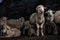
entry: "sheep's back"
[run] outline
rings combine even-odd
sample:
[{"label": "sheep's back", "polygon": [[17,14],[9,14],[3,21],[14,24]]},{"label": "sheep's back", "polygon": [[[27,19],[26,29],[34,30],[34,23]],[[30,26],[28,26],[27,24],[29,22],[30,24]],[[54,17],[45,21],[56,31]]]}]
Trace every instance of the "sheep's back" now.
[{"label": "sheep's back", "polygon": [[60,23],[60,10],[56,11],[54,15],[55,15],[54,18],[55,23]]}]

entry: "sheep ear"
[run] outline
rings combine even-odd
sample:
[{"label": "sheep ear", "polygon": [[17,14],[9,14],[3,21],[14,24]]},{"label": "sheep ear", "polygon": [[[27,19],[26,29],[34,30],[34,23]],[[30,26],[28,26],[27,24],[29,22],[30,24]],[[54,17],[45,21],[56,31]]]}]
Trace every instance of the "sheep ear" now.
[{"label": "sheep ear", "polygon": [[44,7],[44,9],[47,9],[47,7]]}]

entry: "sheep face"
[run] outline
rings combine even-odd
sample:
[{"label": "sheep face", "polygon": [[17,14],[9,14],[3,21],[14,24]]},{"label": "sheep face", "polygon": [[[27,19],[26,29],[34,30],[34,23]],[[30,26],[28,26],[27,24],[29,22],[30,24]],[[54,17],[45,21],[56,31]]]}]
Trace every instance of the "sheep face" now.
[{"label": "sheep face", "polygon": [[50,9],[45,13],[50,13],[48,14],[52,15],[54,11]]},{"label": "sheep face", "polygon": [[44,12],[45,7],[42,5],[38,5],[36,9],[38,13],[43,12]]},{"label": "sheep face", "polygon": [[49,9],[47,12],[44,13],[48,13],[48,14],[50,18],[52,22],[54,18],[54,16],[53,11],[54,13],[54,11]]}]

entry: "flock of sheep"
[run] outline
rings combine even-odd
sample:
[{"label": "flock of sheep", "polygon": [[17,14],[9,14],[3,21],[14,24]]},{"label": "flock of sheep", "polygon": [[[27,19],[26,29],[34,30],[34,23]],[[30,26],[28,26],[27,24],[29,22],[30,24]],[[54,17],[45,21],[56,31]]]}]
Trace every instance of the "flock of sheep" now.
[{"label": "flock of sheep", "polygon": [[[45,12],[45,8],[46,9],[48,8],[43,6],[45,5],[39,5],[36,7],[36,11],[37,12],[33,13],[32,14],[29,19],[29,20],[26,21],[24,18],[25,17],[22,17],[18,19],[11,19],[7,20],[9,19],[5,17],[1,17],[0,20],[0,27],[3,27],[2,31],[3,35],[3,36],[8,37],[15,37],[23,35],[33,36],[31,35],[39,36],[41,32],[42,37],[43,36],[45,35],[45,25],[51,24],[49,25],[55,25],[53,26],[52,26],[54,31],[53,33],[56,34],[58,34],[57,27],[56,23],[60,24],[60,10],[59,10],[54,13],[53,14],[54,11],[50,9]],[[48,27],[47,25],[46,27]],[[45,15],[47,16],[44,16]]]}]

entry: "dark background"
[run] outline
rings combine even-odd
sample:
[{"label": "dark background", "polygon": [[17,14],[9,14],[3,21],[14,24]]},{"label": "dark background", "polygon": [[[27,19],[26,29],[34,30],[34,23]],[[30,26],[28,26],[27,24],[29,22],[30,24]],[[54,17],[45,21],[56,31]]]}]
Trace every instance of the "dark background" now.
[{"label": "dark background", "polygon": [[29,17],[34,11],[35,13],[35,9],[37,5],[42,4],[48,8],[48,9],[52,9],[55,10],[55,11],[60,9],[60,3],[59,5],[60,1],[60,0],[2,0],[4,1],[0,2],[0,17],[5,16],[9,18],[10,19],[11,18],[15,18],[24,17],[26,20],[30,18]]}]

